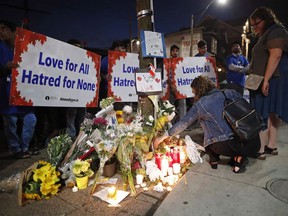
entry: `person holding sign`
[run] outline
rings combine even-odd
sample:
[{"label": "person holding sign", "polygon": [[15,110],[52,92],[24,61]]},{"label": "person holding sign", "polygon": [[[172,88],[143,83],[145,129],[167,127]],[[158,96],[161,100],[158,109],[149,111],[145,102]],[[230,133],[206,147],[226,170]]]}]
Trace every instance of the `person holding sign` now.
[{"label": "person holding sign", "polygon": [[[167,84],[169,85],[170,89],[170,96],[169,100],[171,104],[173,104],[175,103],[177,110],[179,113],[179,120],[183,118],[185,116],[187,108],[186,105],[186,99],[180,99],[175,101],[175,94],[177,91],[177,89],[175,83],[171,82],[172,78],[171,77],[171,71],[169,71],[170,75],[170,79],[167,80]],[[170,48],[170,58],[178,58],[179,56],[179,47],[176,45],[172,45]]]},{"label": "person holding sign", "polygon": [[[161,136],[156,138],[154,142],[154,147],[157,149],[160,143],[169,136],[174,136],[180,133],[199,119],[200,124],[204,131],[204,145],[206,153],[209,155],[211,168],[213,169],[217,169],[218,162],[220,161],[220,155],[231,157],[230,165],[232,166],[232,171],[236,173],[241,173],[246,171],[245,164],[248,159],[244,157],[257,157],[257,153],[260,147],[260,138],[257,136],[249,141],[241,142],[235,136],[230,126],[223,116],[224,102],[225,98],[223,94],[207,76],[198,76],[192,81],[191,85],[192,91],[195,95],[195,102],[191,109],[187,113],[184,118],[174,125]],[[234,100],[242,97],[241,95],[234,90],[226,89],[225,94],[229,99]]]},{"label": "person holding sign", "polygon": [[[5,20],[1,20],[0,23],[0,87],[0,113],[3,119],[4,132],[6,140],[10,151],[16,159],[23,159],[31,157],[31,153],[29,150],[29,145],[33,137],[35,127],[36,123],[36,118],[33,107],[17,106],[10,106],[9,103],[10,92],[12,76],[12,69],[19,66],[13,62],[13,55],[16,26],[14,23]],[[18,136],[17,130],[21,130],[21,136]],[[18,125],[22,127],[18,129]]]}]

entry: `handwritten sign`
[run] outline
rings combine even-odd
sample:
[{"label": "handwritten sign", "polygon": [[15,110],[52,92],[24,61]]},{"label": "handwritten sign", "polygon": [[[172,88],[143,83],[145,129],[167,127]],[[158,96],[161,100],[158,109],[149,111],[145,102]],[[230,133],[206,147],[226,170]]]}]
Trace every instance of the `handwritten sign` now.
[{"label": "handwritten sign", "polygon": [[149,31],[145,31],[141,30],[140,33],[141,40],[142,54],[143,57],[166,57],[166,50],[164,44],[165,44],[164,39],[164,35],[160,33],[156,32]]},{"label": "handwritten sign", "polygon": [[148,69],[137,69],[136,72],[135,76],[136,84],[136,90],[139,95],[154,95],[162,93],[162,86],[161,75],[161,71],[160,69],[156,69],[155,74],[156,75],[152,76]]},{"label": "handwritten sign", "polygon": [[11,105],[42,106],[77,107],[96,107],[98,98],[100,70],[100,63],[101,57],[94,53],[40,34],[23,29],[17,28],[16,32],[14,60],[21,66],[12,70],[12,85],[10,99]]}]

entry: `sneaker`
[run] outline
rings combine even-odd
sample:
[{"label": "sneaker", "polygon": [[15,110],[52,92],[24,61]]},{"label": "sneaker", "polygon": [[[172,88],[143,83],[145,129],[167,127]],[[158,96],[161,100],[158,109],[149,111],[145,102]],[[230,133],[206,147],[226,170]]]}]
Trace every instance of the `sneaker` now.
[{"label": "sneaker", "polygon": [[274,155],[278,155],[278,151],[277,148],[270,148],[266,146],[265,147],[264,153]]},{"label": "sneaker", "polygon": [[20,151],[16,153],[12,156],[16,159],[23,159],[30,158],[31,155],[26,152],[25,152]]}]

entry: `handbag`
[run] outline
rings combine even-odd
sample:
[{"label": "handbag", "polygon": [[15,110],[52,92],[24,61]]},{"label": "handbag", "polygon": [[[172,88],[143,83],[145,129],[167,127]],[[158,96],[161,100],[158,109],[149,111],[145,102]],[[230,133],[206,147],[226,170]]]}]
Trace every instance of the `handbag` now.
[{"label": "handbag", "polygon": [[254,90],[254,91],[258,89],[260,86],[264,78],[265,77],[260,75],[254,74],[250,74],[246,80],[245,84],[245,88],[249,90]]},{"label": "handbag", "polygon": [[266,128],[266,124],[264,122],[262,118],[250,104],[243,98],[238,99],[234,101],[226,97],[226,96],[223,90],[222,92],[225,97],[223,114],[228,123],[233,130],[235,134],[239,137],[244,140],[249,140],[253,138],[258,135],[260,131]]}]

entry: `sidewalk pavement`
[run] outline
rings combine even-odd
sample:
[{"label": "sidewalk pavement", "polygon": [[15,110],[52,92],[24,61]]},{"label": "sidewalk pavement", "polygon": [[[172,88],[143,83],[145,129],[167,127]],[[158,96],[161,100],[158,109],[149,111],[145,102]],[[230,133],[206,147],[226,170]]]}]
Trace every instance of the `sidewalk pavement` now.
[{"label": "sidewalk pavement", "polygon": [[[167,196],[156,211],[154,216],[186,215],[205,216],[211,215],[216,216],[259,216],[269,216],[273,215],[282,216],[288,216],[288,168],[287,164],[288,158],[288,124],[283,123],[280,127],[278,138],[278,144],[279,156],[268,155],[265,161],[249,158],[249,162],[246,172],[241,174],[236,174],[231,171],[231,167],[228,164],[218,165],[218,169],[213,170],[207,162],[208,158],[206,155],[203,157],[204,161],[202,164],[196,164],[186,173],[187,185],[185,185],[183,178]],[[229,158],[221,157],[223,163],[227,163]]]},{"label": "sidewalk pavement", "polygon": [[[128,196],[120,203],[121,207],[109,207],[107,203],[89,195],[91,186],[86,189],[73,193],[70,188],[65,188],[57,195],[48,200],[37,201],[20,208],[18,204],[17,192],[15,183],[19,177],[19,173],[40,159],[47,160],[46,149],[42,149],[40,154],[24,160],[15,160],[7,156],[7,152],[0,151],[0,216],[35,215],[62,215],[60,216],[69,215],[90,215],[147,216],[192,215],[199,216],[203,215],[224,216],[232,215],[237,216],[247,215],[255,216],[288,215],[288,167],[286,163],[288,156],[288,125],[283,124],[280,129],[278,142],[279,156],[268,156],[265,161],[250,159],[245,173],[239,174],[233,173],[228,165],[219,165],[217,170],[212,170],[207,162],[208,158],[205,154],[203,163],[194,165],[186,174],[187,186],[184,178],[175,186],[171,192],[158,192],[151,190],[146,192],[141,188],[137,190],[137,196]],[[203,140],[203,129],[195,127],[190,131],[183,132],[182,136],[190,135],[195,142],[201,144]],[[11,183],[6,191],[1,191],[1,180],[12,176]],[[228,163],[228,158],[221,157],[224,163]],[[121,179],[117,184],[121,188]]]}]

